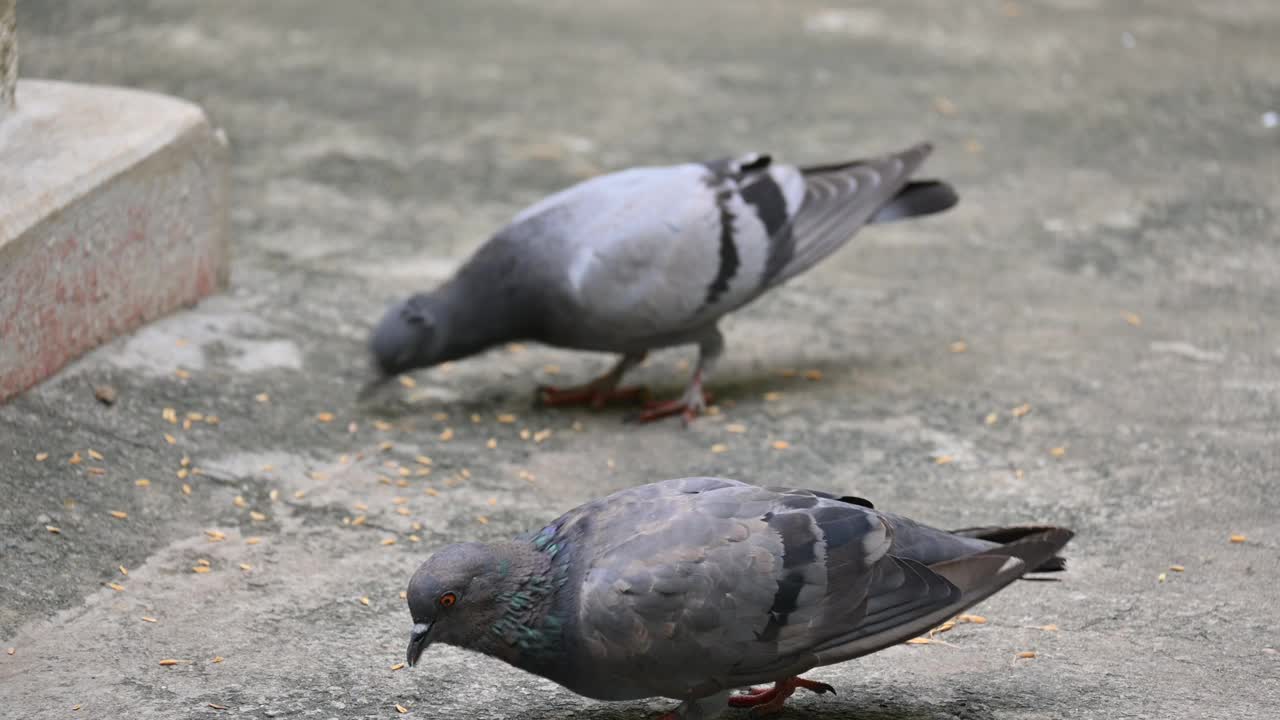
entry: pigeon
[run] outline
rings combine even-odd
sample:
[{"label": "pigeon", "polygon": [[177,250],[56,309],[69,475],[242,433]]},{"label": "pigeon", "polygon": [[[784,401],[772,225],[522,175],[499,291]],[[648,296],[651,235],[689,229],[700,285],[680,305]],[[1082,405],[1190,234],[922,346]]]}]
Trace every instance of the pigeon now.
[{"label": "pigeon", "polygon": [[[713,718],[728,706],[775,712],[797,689],[834,693],[833,687],[799,677],[808,670],[862,656],[919,636],[1029,573],[1065,570],[1065,560],[1057,554],[1074,534],[1070,530],[1046,525],[976,528],[947,532],[877,509],[864,499],[812,490],[758,487],[731,479],[692,477],[636,486],[574,508],[541,529],[506,542],[453,544],[434,552],[412,575],[406,595],[413,622],[406,661],[414,666],[431,643],[439,642],[490,655],[589,698],[617,701],[662,696],[682,703],[663,719]],[[735,695],[731,691],[770,682],[775,685]]]},{"label": "pigeon", "polygon": [[451,278],[433,291],[415,294],[390,306],[371,334],[370,345],[378,378],[361,389],[362,399],[399,374],[475,355],[500,344],[528,340],[556,347],[619,354],[620,360],[604,375],[576,388],[539,387],[540,401],[546,406],[589,405],[644,399],[643,388],[619,386],[623,375],[656,349],[696,343],[699,358],[681,398],[648,405],[640,421],[681,414],[687,423],[707,407],[703,385],[724,350],[718,319],[819,263],[846,243],[864,225],[939,213],[959,201],[953,187],[941,181],[910,180],[932,149],[926,142],[886,156],[812,167],[775,164],[767,154],[752,153],[709,162],[628,169],[587,180],[529,206],[475,252]]}]

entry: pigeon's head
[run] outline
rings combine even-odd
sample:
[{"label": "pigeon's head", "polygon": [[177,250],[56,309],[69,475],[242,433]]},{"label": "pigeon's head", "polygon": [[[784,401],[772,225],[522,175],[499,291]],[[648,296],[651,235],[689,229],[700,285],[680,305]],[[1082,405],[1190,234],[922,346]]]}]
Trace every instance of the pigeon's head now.
[{"label": "pigeon's head", "polygon": [[441,361],[440,352],[442,346],[443,330],[441,323],[443,314],[437,306],[438,302],[432,294],[419,293],[397,303],[387,310],[375,329],[371,339],[370,346],[376,368],[384,381],[407,371],[432,366]]},{"label": "pigeon's head", "polygon": [[478,639],[496,622],[501,611],[496,600],[504,579],[503,564],[490,546],[479,543],[465,543],[448,546],[440,550],[422,564],[412,577],[408,586],[407,599],[413,622],[407,657],[408,664],[412,666],[431,643],[437,641],[463,647],[474,647]]}]

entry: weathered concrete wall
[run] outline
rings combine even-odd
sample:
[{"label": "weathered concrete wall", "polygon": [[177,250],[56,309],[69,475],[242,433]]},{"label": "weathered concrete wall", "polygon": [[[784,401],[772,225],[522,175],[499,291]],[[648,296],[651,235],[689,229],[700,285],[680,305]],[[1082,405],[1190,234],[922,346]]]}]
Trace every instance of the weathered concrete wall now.
[{"label": "weathered concrete wall", "polygon": [[13,109],[18,65],[18,54],[16,28],[16,0],[0,0],[0,118],[5,117]]},{"label": "weathered concrete wall", "polygon": [[21,172],[0,172],[0,402],[40,381],[88,349],[214,291],[228,279],[227,184],[228,159],[225,145],[196,106],[180,100],[140,91],[24,80],[17,86],[23,105],[0,127],[0,168],[18,168]]}]

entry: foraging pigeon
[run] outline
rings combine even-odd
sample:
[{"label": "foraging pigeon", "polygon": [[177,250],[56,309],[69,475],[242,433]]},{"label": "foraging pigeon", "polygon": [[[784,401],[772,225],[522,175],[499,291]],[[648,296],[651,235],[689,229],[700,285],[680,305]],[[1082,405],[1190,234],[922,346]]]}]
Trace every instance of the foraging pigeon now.
[{"label": "foraging pigeon", "polygon": [[[498,544],[463,543],[443,548],[422,564],[410,580],[407,596],[413,622],[407,660],[413,666],[430,643],[437,641],[489,654],[591,698],[616,701],[663,695],[683,702],[664,718],[710,718],[728,705],[774,711],[799,687],[823,693],[832,687],[797,677],[807,670],[865,655],[916,637],[1029,573],[1062,570],[1066,562],[1056,554],[1073,535],[1064,528],[1037,526],[942,531],[875,509],[865,500],[808,490],[757,487],[733,480],[697,476],[630,488],[571,510],[541,530]],[[766,681],[776,686],[730,697],[730,690]]]},{"label": "foraging pigeon", "polygon": [[506,341],[529,340],[566,348],[617,353],[622,357],[608,373],[578,388],[540,388],[544,405],[603,404],[611,400],[638,398],[642,389],[617,387],[624,373],[639,364],[650,350],[696,342],[700,357],[682,399],[650,406],[642,420],[680,413],[690,421],[707,403],[701,386],[721,354],[724,342],[716,324],[721,317],[816,264],[846,243],[862,225],[941,212],[958,202],[954,190],[944,182],[908,180],[932,150],[929,144],[920,145],[878,158],[807,168],[772,163],[768,155],[750,154],[708,163],[630,169],[582,182],[530,206],[480,248],[448,282],[432,292],[416,294],[390,308],[375,329],[370,344],[380,378],[362,391],[363,395],[397,374],[473,355]]}]

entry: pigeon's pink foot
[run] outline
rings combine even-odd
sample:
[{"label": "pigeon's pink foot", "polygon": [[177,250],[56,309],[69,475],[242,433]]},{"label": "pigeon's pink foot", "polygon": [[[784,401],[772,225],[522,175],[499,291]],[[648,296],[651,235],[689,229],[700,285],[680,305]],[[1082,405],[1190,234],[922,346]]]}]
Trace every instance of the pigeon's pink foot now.
[{"label": "pigeon's pink foot", "polygon": [[538,388],[538,400],[542,406],[551,407],[588,406],[595,409],[600,409],[611,403],[637,403],[647,396],[648,390],[641,386],[614,387],[610,388],[603,384],[589,383],[585,385],[565,388],[542,386]]},{"label": "pigeon's pink foot", "polygon": [[714,403],[712,395],[701,390],[700,401],[691,403],[684,398],[666,401],[647,402],[644,410],[637,418],[637,422],[650,422],[675,415],[681,415],[685,425],[689,424],[709,406]]},{"label": "pigeon's pink foot", "polygon": [[758,716],[770,714],[780,711],[788,698],[801,688],[820,694],[828,692],[835,693],[835,689],[829,684],[807,680],[799,677],[794,677],[775,683],[774,687],[754,689],[747,693],[729,697],[728,703],[732,707],[745,707],[752,708],[752,714]]}]

